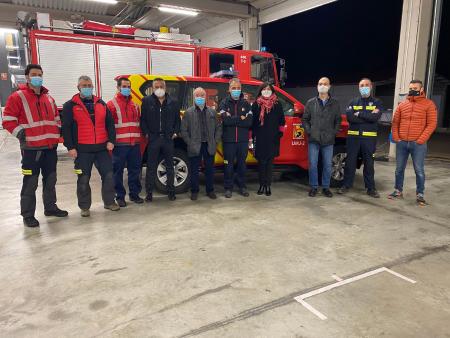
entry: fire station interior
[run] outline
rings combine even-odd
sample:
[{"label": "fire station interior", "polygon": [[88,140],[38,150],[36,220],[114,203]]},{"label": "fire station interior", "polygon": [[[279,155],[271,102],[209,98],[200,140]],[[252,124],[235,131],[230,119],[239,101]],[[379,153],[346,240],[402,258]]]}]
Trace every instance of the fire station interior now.
[{"label": "fire station interior", "polygon": [[[450,1],[438,0],[397,0],[393,1],[325,0],[0,0],[0,154],[0,337],[448,337],[450,312],[450,125]],[[117,92],[115,78],[126,75],[131,81],[132,98],[138,105],[153,92],[153,81],[157,76],[166,78],[166,92],[180,103],[181,116],[194,104],[193,90],[200,85],[206,90],[206,105],[218,112],[221,100],[229,96],[228,80],[235,75],[241,79],[244,99],[253,104],[262,80],[273,84],[285,118],[279,156],[275,161],[271,196],[258,195],[258,163],[249,144],[246,178],[249,197],[241,196],[235,189],[231,198],[225,198],[222,143],[215,156],[214,186],[217,200],[206,197],[204,170],[201,166],[199,200],[191,201],[189,189],[190,169],[186,145],[180,136],[174,138],[176,201],[169,201],[165,189],[166,174],[163,159],[159,164],[152,203],[135,204],[126,197],[127,206],[117,211],[105,210],[102,199],[102,182],[97,169],[92,169],[90,217],[81,217],[77,199],[77,171],[62,138],[57,146],[57,207],[68,211],[68,217],[45,216],[42,172],[36,192],[35,216],[41,226],[32,228],[24,226],[21,211],[28,169],[24,168],[21,144],[4,122],[18,120],[5,108],[20,86],[30,86],[24,71],[28,63],[40,63],[43,68],[43,83],[59,108],[77,92],[78,76],[87,75],[93,79],[94,93],[109,102]],[[335,142],[333,155],[331,199],[321,193],[309,198],[308,139],[302,121],[306,101],[317,96],[317,80],[328,75],[332,80],[332,97],[338,99],[343,115],[351,99],[358,96],[358,80],[364,77],[373,78],[373,94],[384,102],[374,157],[375,180],[380,199],[366,195],[363,165],[357,169],[353,187],[344,196],[336,193],[343,179],[348,139],[344,124]],[[426,205],[416,203],[416,176],[411,157],[406,164],[403,199],[388,199],[394,188],[396,165],[396,146],[390,134],[394,111],[407,97],[411,79],[422,79],[426,95],[437,107],[437,127],[427,144],[425,193]],[[363,39],[377,42],[371,67],[358,69],[366,52],[374,47]],[[146,156],[145,145],[140,180],[143,187],[140,197],[145,198]],[[326,49],[335,44],[347,45],[332,52]],[[357,40],[354,51],[347,42]],[[128,192],[127,169],[123,181]]]}]

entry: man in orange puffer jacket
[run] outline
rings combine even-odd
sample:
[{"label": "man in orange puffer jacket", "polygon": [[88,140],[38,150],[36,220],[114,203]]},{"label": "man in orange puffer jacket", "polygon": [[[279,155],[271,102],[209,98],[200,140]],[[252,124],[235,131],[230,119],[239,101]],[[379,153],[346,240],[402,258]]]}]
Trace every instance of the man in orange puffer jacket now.
[{"label": "man in orange puffer jacket", "polygon": [[393,193],[389,195],[389,199],[398,199],[403,198],[402,190],[403,192],[404,173],[409,155],[411,155],[416,176],[416,187],[417,203],[420,205],[426,205],[424,198],[425,179],[424,164],[427,148],[427,142],[436,128],[437,122],[437,110],[435,105],[432,100],[426,98],[424,92],[423,83],[419,80],[411,80],[409,87],[409,92],[406,100],[399,105],[395,111],[392,123],[392,139],[397,143],[396,154],[395,189]]}]

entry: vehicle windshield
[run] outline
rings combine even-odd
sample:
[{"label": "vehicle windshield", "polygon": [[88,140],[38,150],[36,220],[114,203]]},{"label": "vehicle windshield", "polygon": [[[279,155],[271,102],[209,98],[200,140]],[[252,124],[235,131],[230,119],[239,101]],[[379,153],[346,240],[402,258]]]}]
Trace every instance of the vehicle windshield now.
[{"label": "vehicle windshield", "polygon": [[251,76],[253,79],[274,84],[275,82],[275,78],[273,61],[273,57],[267,57],[256,54],[251,57]]}]

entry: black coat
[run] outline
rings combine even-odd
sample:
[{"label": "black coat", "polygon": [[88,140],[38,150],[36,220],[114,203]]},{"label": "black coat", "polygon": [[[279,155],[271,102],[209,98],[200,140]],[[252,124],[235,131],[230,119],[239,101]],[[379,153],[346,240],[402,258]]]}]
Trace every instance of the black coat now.
[{"label": "black coat", "polygon": [[[244,99],[242,93],[239,100],[232,99],[230,95],[222,100],[219,106],[219,111],[222,117],[223,125],[223,132],[222,136],[223,142],[248,142],[249,138],[249,130],[252,125],[252,113],[250,104]],[[245,118],[241,120],[241,116],[245,116]]]},{"label": "black coat", "polygon": [[282,106],[280,102],[278,102],[273,106],[271,111],[265,115],[264,124],[261,126],[260,115],[260,107],[255,101],[252,106],[253,117],[252,134],[255,141],[255,157],[259,160],[265,160],[272,159],[280,155],[280,140],[283,134],[280,130],[280,127],[285,126],[285,120]]},{"label": "black coat", "polygon": [[167,138],[172,138],[173,134],[179,134],[181,121],[180,116],[180,108],[178,102],[166,94],[166,98],[162,105],[157,97],[153,94],[144,98],[141,109],[141,120],[140,125],[144,135],[148,135],[149,139],[157,137],[161,134]]},{"label": "black coat", "polygon": [[305,107],[305,111],[302,117],[303,125],[308,136],[308,142],[313,143],[317,143],[321,145],[333,145],[335,142],[335,137],[341,127],[341,112],[339,102],[331,97],[328,100],[324,107],[317,97],[309,99]]}]

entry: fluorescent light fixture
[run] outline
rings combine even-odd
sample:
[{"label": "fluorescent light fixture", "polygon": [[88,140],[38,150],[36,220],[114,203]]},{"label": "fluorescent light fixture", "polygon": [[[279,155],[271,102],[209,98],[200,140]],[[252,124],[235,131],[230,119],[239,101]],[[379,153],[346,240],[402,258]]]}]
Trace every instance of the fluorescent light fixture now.
[{"label": "fluorescent light fixture", "polygon": [[17,29],[5,28],[0,28],[0,33],[17,33],[18,31]]},{"label": "fluorescent light fixture", "polygon": [[193,9],[187,8],[178,7],[174,7],[163,5],[162,5],[157,8],[160,10],[160,11],[170,13],[183,15],[192,16],[196,16],[200,13],[199,12]]},{"label": "fluorescent light fixture", "polygon": [[98,2],[108,4],[114,5],[118,3],[118,1],[116,0],[88,0],[86,1],[94,2]]}]

